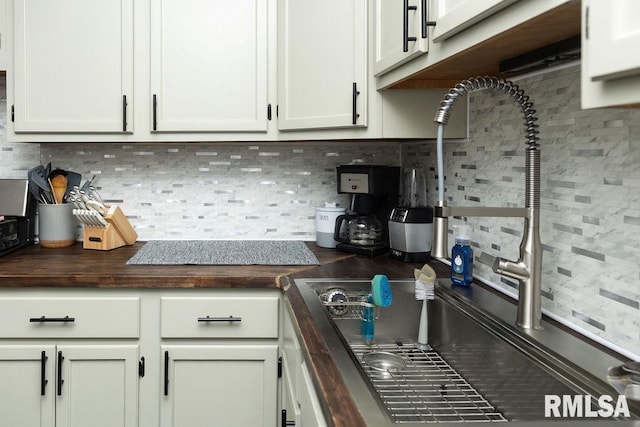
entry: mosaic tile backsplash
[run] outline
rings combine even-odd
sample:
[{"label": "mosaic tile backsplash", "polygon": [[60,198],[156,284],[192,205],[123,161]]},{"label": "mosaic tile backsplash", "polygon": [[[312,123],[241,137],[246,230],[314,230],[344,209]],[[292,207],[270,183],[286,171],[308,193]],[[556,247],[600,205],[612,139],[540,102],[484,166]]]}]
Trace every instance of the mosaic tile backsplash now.
[{"label": "mosaic tile backsplash", "polygon": [[[540,126],[541,171],[541,238],[543,245],[542,307],[575,324],[640,356],[640,110],[609,109],[580,110],[579,65],[516,81],[534,103]],[[493,89],[470,94],[470,143],[445,143],[445,187],[447,203],[453,206],[524,206],[525,147],[526,143],[521,112],[506,95]],[[474,272],[512,292],[517,292],[517,282],[494,274],[489,267],[476,261],[481,251],[516,261],[524,225],[522,219],[466,218],[472,229],[471,237],[476,259]],[[431,204],[437,199],[436,148],[434,144],[411,144],[403,147],[404,165],[419,160],[426,166]],[[452,226],[462,220],[451,220],[449,243],[454,244]]]},{"label": "mosaic tile backsplash", "polygon": [[96,175],[96,187],[107,202],[121,205],[138,232],[140,240],[161,239],[284,239],[315,240],[315,208],[327,201],[338,201],[343,207],[348,205],[348,197],[337,194],[335,166],[353,162],[398,165],[400,157],[397,143],[383,143],[365,144],[353,142],[322,143],[219,144],[94,144],[90,145],[64,144],[42,145],[42,161],[77,171],[87,178]]},{"label": "mosaic tile backsplash", "polygon": [[[314,239],[314,208],[329,200],[347,201],[335,193],[335,166],[355,161],[398,165],[401,150],[404,165],[420,160],[427,168],[431,201],[436,199],[435,144],[426,143],[352,142],[242,144],[7,144],[4,125],[6,118],[4,81],[0,87],[0,177],[22,178],[33,164],[51,161],[56,166],[72,169],[88,177],[96,174],[96,185],[107,200],[120,204],[138,231],[141,239]],[[539,116],[542,171],[543,308],[635,354],[640,355],[640,111],[619,109],[580,110],[579,65],[517,81],[532,99]],[[484,91],[470,95],[470,143],[446,143],[446,193],[449,204],[519,206],[524,203],[524,141],[521,116],[510,100],[498,92]],[[521,220],[468,218],[472,228],[472,243],[477,257],[481,251],[516,259],[523,226]],[[488,267],[476,262],[475,272],[513,293],[517,284],[492,273]]]}]

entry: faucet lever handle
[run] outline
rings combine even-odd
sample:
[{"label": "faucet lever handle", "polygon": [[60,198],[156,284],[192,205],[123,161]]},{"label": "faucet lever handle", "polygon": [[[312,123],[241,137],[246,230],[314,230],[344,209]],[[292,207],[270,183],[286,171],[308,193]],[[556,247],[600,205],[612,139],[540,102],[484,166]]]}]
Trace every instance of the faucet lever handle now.
[{"label": "faucet lever handle", "polygon": [[497,261],[497,258],[485,252],[481,252],[478,261],[481,263],[489,266],[493,269]]}]

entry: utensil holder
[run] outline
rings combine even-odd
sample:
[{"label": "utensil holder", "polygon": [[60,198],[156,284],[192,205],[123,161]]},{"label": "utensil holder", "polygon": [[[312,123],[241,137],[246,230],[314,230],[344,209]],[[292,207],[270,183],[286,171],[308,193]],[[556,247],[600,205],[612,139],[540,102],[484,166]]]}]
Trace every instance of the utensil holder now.
[{"label": "utensil holder", "polygon": [[118,206],[114,205],[109,207],[107,212],[104,217],[108,224],[105,228],[91,227],[84,227],[83,246],[84,249],[104,250],[109,250],[128,245],[133,245],[136,241],[138,236],[132,225]]}]

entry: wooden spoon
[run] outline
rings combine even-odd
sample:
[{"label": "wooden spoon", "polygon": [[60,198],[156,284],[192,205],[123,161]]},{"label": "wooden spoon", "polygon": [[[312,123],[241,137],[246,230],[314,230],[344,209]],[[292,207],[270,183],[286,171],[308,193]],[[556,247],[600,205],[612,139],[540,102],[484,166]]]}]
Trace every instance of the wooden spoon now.
[{"label": "wooden spoon", "polygon": [[62,175],[56,175],[50,179],[50,181],[55,200],[57,204],[62,204],[67,187],[67,180],[66,176]]}]

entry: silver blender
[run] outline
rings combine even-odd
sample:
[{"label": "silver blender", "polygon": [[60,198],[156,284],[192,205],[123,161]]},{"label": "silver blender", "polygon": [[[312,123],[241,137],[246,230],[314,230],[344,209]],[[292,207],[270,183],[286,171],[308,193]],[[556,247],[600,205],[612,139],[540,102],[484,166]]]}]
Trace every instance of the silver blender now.
[{"label": "silver blender", "polygon": [[427,206],[427,195],[426,180],[423,166],[419,162],[403,170],[400,205],[392,210],[389,220],[390,257],[407,262],[426,262],[430,260],[433,235],[433,207]]}]

